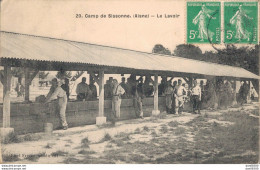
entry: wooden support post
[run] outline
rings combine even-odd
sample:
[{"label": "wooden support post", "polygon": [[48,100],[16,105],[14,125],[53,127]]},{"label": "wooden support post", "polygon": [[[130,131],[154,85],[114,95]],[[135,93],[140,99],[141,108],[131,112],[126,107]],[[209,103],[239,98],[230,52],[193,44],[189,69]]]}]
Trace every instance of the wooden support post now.
[{"label": "wooden support post", "polygon": [[97,118],[96,119],[96,124],[98,125],[105,124],[106,122],[106,117],[104,117],[104,71],[102,70],[100,71],[99,72],[99,114]]},{"label": "wooden support post", "polygon": [[153,82],[154,86],[154,110],[152,111],[152,115],[156,115],[160,114],[160,110],[158,108],[158,74],[155,74],[154,79],[154,84]]},{"label": "wooden support post", "polygon": [[233,83],[235,84],[232,85],[233,91],[233,99],[232,103],[233,107],[235,105],[237,105],[237,101],[236,92],[236,86],[237,82],[235,79]]},{"label": "wooden support post", "polygon": [[247,99],[247,103],[251,103],[251,101],[252,103],[250,94],[251,88],[251,81],[250,80],[246,81],[249,82],[246,84],[250,87],[248,87],[249,91],[248,89]]},{"label": "wooden support post", "polygon": [[29,68],[25,68],[24,72],[25,74],[25,102],[29,102],[30,90],[29,91],[30,87],[30,82],[31,84],[30,79],[30,75]]},{"label": "wooden support post", "polygon": [[9,66],[4,66],[4,79],[3,98],[3,128],[1,128],[1,137],[2,139],[10,133],[14,131],[14,129],[12,128],[10,128],[10,97],[11,79],[11,67]]}]

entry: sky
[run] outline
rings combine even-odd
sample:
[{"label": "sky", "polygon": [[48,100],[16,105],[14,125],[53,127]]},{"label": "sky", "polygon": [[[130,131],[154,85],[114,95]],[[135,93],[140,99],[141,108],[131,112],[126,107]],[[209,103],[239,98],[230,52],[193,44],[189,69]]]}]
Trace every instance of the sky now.
[{"label": "sky", "polygon": [[[171,53],[175,49],[176,45],[185,43],[186,12],[185,5],[185,1],[179,0],[162,0],[158,1],[152,0],[131,1],[99,0],[91,0],[87,1],[79,0],[22,0],[17,1],[13,0],[2,0],[1,7],[1,30],[5,31],[36,35],[64,39],[79,41],[128,49],[147,52],[151,52],[155,44],[161,44],[165,47],[170,49]],[[145,14],[153,15],[156,17],[144,18],[125,18],[121,19],[115,18],[85,18],[85,14],[91,15],[112,14],[126,14],[132,15],[136,14],[147,15]],[[181,15],[177,18],[156,18],[157,14],[164,16],[165,14],[174,15],[176,14]],[[214,49],[209,45],[200,45],[202,51]],[[77,14],[81,14],[84,18],[77,18],[76,17]]]}]

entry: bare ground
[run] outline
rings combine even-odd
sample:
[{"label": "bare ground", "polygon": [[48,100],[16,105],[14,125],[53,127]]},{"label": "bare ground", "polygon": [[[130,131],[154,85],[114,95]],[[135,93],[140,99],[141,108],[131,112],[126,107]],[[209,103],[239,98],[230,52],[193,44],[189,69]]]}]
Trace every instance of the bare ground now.
[{"label": "bare ground", "polygon": [[17,143],[2,144],[2,152],[4,163],[64,163],[81,164],[118,163],[165,163],[169,164],[212,163],[237,163],[252,164],[258,162],[259,152],[259,115],[258,102],[240,107],[214,111],[204,110],[201,115],[194,115],[189,113],[185,113],[181,115],[167,115],[163,112],[160,116],[141,119],[137,119],[117,122],[115,126],[109,124],[99,127],[95,125],[73,128],[66,131],[56,131],[50,136],[42,134],[32,134],[23,138],[24,140]]}]

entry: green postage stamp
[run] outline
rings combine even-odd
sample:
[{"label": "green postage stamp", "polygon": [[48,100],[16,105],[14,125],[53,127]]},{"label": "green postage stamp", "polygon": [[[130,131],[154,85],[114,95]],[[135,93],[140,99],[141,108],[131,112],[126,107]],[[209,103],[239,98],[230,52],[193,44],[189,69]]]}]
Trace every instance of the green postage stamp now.
[{"label": "green postage stamp", "polygon": [[240,43],[257,44],[258,42],[258,2],[224,2],[224,42],[227,43]]},{"label": "green postage stamp", "polygon": [[221,18],[220,14],[221,12],[221,3],[219,2],[187,2],[187,43],[210,43],[217,44],[221,43]]}]

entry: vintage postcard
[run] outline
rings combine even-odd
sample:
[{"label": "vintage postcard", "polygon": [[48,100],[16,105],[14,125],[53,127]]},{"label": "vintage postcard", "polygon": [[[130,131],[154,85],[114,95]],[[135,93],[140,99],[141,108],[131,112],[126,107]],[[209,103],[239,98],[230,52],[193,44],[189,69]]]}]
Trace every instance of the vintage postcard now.
[{"label": "vintage postcard", "polygon": [[52,0],[1,0],[0,34],[0,121],[1,143],[0,161],[3,169],[29,169],[31,165],[47,164],[64,165],[62,169],[72,167],[67,164],[152,164],[156,167],[161,164],[170,164],[169,168],[179,168],[175,164],[190,165],[193,169],[193,164],[215,164],[239,164],[241,169],[253,170],[258,169],[259,157],[259,2],[251,0],[238,1],[218,0],[162,0],[158,1],[154,0],[85,0]]}]

